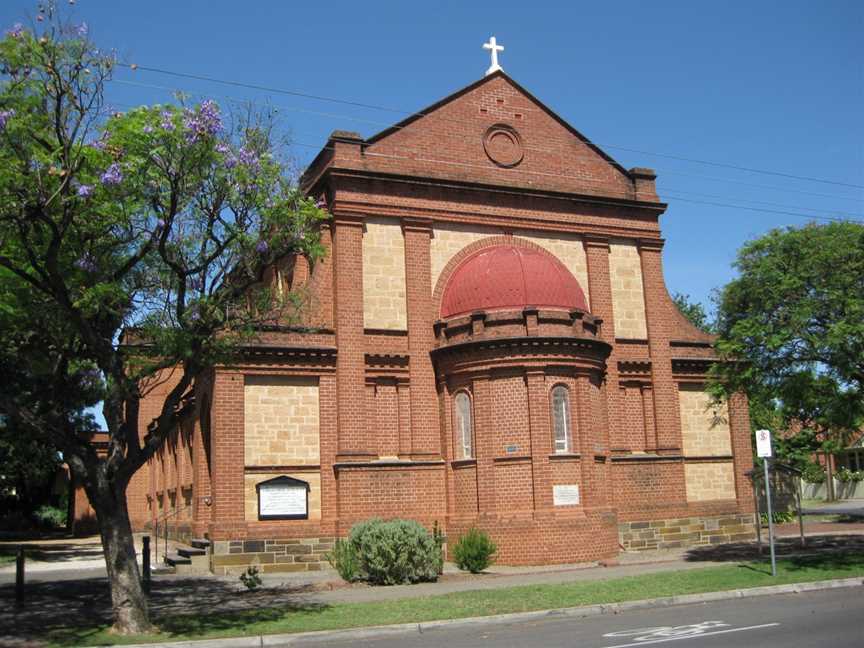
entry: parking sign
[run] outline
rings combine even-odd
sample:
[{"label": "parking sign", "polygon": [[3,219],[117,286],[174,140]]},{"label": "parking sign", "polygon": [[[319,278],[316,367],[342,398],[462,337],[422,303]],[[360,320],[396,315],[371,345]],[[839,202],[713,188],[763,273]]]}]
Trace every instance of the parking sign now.
[{"label": "parking sign", "polygon": [[771,441],[771,433],[768,429],[756,430],[756,442],[757,456],[761,458],[769,458],[772,456]]}]

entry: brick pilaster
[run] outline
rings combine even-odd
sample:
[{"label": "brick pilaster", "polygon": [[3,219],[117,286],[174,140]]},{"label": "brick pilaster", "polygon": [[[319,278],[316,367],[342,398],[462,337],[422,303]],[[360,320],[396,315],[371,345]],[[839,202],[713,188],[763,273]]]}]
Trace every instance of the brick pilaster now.
[{"label": "brick pilaster", "polygon": [[[584,241],[588,270],[590,296],[592,313],[602,319],[601,339],[611,345],[612,349],[606,363],[605,389],[603,388],[606,425],[601,435],[593,441],[606,450],[611,439],[618,438],[622,426],[621,417],[624,410],[620,395],[617,347],[615,343],[615,329],[609,258],[609,239],[604,237],[586,237]],[[583,464],[587,459],[583,455]]]},{"label": "brick pilaster", "polygon": [[434,318],[432,299],[430,247],[431,231],[431,222],[408,220],[403,222],[405,257],[407,321],[408,325],[408,341],[410,357],[409,371],[411,414],[411,457],[420,459],[441,456],[440,433],[437,411],[437,397],[435,385],[435,376],[430,354],[434,341],[432,323]]},{"label": "brick pilaster", "polygon": [[365,459],[377,457],[373,440],[365,432],[364,404],[365,398],[365,369],[363,305],[362,219],[335,219],[334,249],[336,328],[336,339],[338,347],[337,366],[338,454],[347,459],[354,458]]},{"label": "brick pilaster", "polygon": [[201,535],[211,520],[212,506],[212,492],[211,477],[207,457],[212,451],[210,446],[212,418],[211,411],[212,403],[211,398],[212,382],[207,380],[208,390],[199,392],[196,397],[197,404],[196,419],[192,440],[193,502],[192,512],[193,520],[193,534]]},{"label": "brick pilaster", "polygon": [[494,470],[495,440],[494,420],[492,410],[492,394],[490,378],[487,374],[474,377],[472,388],[473,392],[474,430],[474,454],[476,458],[478,505],[479,514],[494,514],[496,507],[495,476]]},{"label": "brick pilaster", "polygon": [[754,509],[752,484],[744,474],[753,468],[753,456],[748,402],[746,396],[739,392],[731,395],[728,404],[729,425],[734,459],[736,498],[741,511],[750,511]]},{"label": "brick pilaster", "polygon": [[661,454],[679,454],[682,448],[682,438],[677,387],[672,375],[672,357],[670,345],[673,319],[668,311],[668,297],[662,272],[662,260],[661,256],[663,241],[659,239],[643,239],[638,242],[643,280],[648,337],[654,399],[655,422],[657,439],[657,451]]},{"label": "brick pilaster", "polygon": [[337,415],[337,380],[335,374],[329,373],[319,376],[319,446],[321,490],[321,525],[322,533],[335,536],[337,532],[337,524],[339,516],[338,501],[338,485],[333,466],[336,460],[338,444]]},{"label": "brick pilaster", "polygon": [[595,462],[595,456],[602,454],[598,451],[601,434],[599,424],[602,419],[596,415],[595,408],[600,404],[598,398],[592,397],[592,387],[589,377],[585,375],[579,375],[575,380],[576,390],[572,395],[577,409],[578,417],[579,448],[582,479],[580,498],[584,507],[588,508],[598,506],[603,503],[603,495],[599,490],[602,473]]},{"label": "brick pilaster", "polygon": [[244,485],[245,444],[244,435],[244,376],[238,373],[217,371],[214,380],[211,431],[212,466],[215,477],[212,486],[212,522],[210,526],[211,538],[218,539],[245,537]]},{"label": "brick pilaster", "polygon": [[645,433],[644,448],[647,453],[656,453],[657,447],[657,438],[656,427],[654,417],[654,403],[652,385],[643,383],[640,387],[641,392],[644,428]]},{"label": "brick pilaster", "polygon": [[545,382],[545,373],[541,371],[527,371],[526,376],[528,398],[531,447],[532,476],[534,500],[534,510],[542,510],[551,509],[552,504],[550,456],[553,452],[550,416],[550,405]]}]

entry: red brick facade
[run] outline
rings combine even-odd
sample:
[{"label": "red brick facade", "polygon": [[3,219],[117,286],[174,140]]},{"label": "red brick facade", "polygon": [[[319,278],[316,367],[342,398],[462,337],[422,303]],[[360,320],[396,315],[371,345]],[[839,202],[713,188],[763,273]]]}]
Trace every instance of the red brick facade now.
[{"label": "red brick facade", "polygon": [[[336,131],[303,177],[304,191],[326,200],[332,219],[322,231],[327,257],[310,269],[302,259],[293,264],[292,288],[303,287],[309,296],[303,328],[270,332],[233,367],[220,367],[199,380],[176,439],[134,480],[129,499],[137,526],[174,511],[175,526],[214,539],[216,553],[256,553],[257,541],[343,537],[354,522],[373,516],[414,518],[431,527],[437,520],[451,542],[472,525],[487,530],[499,545],[499,562],[513,564],[577,562],[613,558],[621,545],[634,549],[708,542],[749,534],[753,495],[744,474],[752,465],[746,400],[734,397],[716,430],[699,428],[698,395],[681,402],[680,386],[701,385],[714,356],[710,338],[681,317],[668,295],[662,275],[659,218],[665,208],[654,191],[654,174],[648,169],[625,170],[499,71],[368,140]],[[529,247],[568,265],[588,299],[588,310],[525,305],[441,319],[441,304],[450,279],[465,258],[492,246]],[[317,401],[317,413],[292,404],[291,415],[315,433],[309,456],[272,465],[266,457],[294,456],[280,439],[252,457],[250,425],[281,425],[250,409],[249,376],[277,377]],[[306,520],[260,520],[250,513],[250,485],[275,473],[307,478],[315,489],[315,509]],[[569,444],[555,451],[551,392],[557,385],[566,388]],[[472,456],[464,457],[454,398],[464,391],[471,405]],[[378,259],[367,247],[375,235],[405,257]],[[730,451],[699,453],[712,434],[727,434]],[[375,282],[363,275],[378,264],[392,274]],[[681,531],[684,520],[695,520],[701,531]],[[384,311],[393,302],[395,310],[388,325]],[[153,416],[145,403],[141,417]]]}]

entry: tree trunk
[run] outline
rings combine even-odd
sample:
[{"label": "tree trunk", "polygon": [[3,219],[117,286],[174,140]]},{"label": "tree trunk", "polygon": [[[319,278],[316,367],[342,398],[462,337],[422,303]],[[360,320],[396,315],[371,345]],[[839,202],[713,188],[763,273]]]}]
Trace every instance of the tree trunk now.
[{"label": "tree trunk", "polygon": [[125,493],[125,489],[116,489],[100,475],[97,496],[90,499],[98,519],[112,602],[113,623],[113,631],[118,634],[143,634],[155,630],[150,622],[147,599],[142,589]]}]

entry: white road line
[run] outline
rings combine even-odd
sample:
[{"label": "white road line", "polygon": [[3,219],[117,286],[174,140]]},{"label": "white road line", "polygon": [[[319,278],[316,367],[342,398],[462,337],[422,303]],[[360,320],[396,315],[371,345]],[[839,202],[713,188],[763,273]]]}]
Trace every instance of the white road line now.
[{"label": "white road line", "polygon": [[668,642],[686,639],[696,639],[711,636],[742,631],[759,629],[763,628],[780,626],[779,622],[764,624],[745,627],[735,628],[685,636],[674,637],[652,640],[642,641],[624,644],[620,644],[611,646],[602,646],[602,648],[630,648],[638,646]]}]

